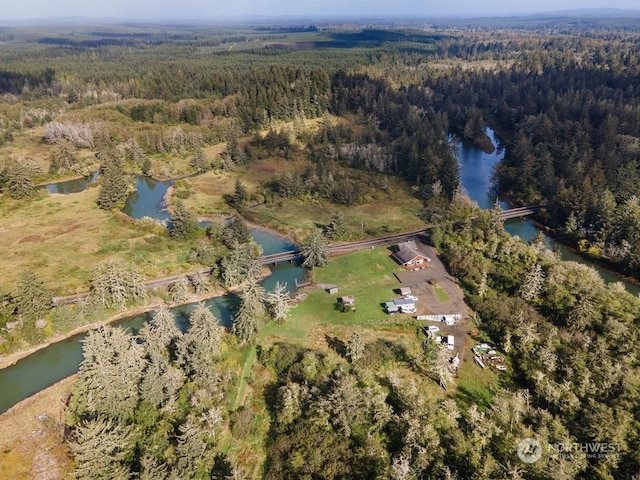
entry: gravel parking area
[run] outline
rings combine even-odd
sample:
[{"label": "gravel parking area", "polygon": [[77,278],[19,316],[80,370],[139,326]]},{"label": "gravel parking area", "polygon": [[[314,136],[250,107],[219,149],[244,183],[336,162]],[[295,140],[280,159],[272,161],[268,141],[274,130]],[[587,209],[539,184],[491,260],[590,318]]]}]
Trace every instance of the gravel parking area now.
[{"label": "gravel parking area", "polygon": [[471,328],[471,322],[470,318],[473,314],[465,302],[463,293],[455,280],[447,271],[434,248],[422,242],[415,242],[418,249],[432,259],[429,266],[421,270],[401,272],[395,274],[402,287],[410,287],[413,294],[419,299],[416,303],[416,315],[449,314],[461,314],[462,318],[456,325],[448,326],[443,322],[424,321],[425,325],[437,325],[442,335],[455,335],[455,347],[452,353],[458,352],[461,360],[468,349],[467,345],[469,337],[468,333]]}]

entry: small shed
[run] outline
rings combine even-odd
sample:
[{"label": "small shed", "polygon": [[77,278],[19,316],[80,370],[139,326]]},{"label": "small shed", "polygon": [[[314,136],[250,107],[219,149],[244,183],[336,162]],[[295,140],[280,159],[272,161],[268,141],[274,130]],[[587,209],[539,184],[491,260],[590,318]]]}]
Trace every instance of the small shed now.
[{"label": "small shed", "polygon": [[351,306],[355,305],[355,300],[353,296],[351,295],[347,295],[339,298],[339,302],[343,304],[344,305]]},{"label": "small shed", "polygon": [[398,299],[394,299],[393,302],[398,308],[403,309],[415,309],[415,302],[413,299],[405,298],[400,298]]},{"label": "small shed", "polygon": [[399,311],[399,307],[392,301],[389,301],[385,302],[385,309],[388,314],[396,313]]},{"label": "small shed", "polygon": [[410,295],[411,295],[411,291],[410,287],[401,287],[400,290],[400,294],[404,297]]},{"label": "small shed", "polygon": [[325,289],[328,293],[332,295],[338,293],[338,289],[339,290],[337,285],[328,285]]}]

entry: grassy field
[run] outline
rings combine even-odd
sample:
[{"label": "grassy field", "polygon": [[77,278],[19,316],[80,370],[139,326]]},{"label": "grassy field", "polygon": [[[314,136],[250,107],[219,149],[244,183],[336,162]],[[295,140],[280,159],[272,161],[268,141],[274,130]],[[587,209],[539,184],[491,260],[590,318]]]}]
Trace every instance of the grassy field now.
[{"label": "grassy field", "polygon": [[[353,332],[357,331],[366,343],[373,343],[381,339],[401,344],[411,356],[420,357],[422,336],[417,334],[417,325],[410,314],[400,314],[390,317],[384,313],[381,303],[394,297],[394,290],[400,286],[393,272],[401,272],[402,268],[389,257],[389,249],[377,248],[332,258],[327,267],[313,270],[313,282],[339,285],[339,293],[332,295],[321,289],[304,290],[306,297],[290,311],[289,318],[283,323],[270,322],[261,330],[258,343],[263,349],[279,342],[291,342],[313,349],[334,349],[336,344],[347,341]],[[460,394],[459,398],[463,403],[467,397],[474,397],[486,405],[491,400],[491,391],[496,385],[498,375],[488,370],[480,370],[468,355],[458,374],[458,387],[450,390],[450,394]],[[256,360],[254,347],[247,355],[234,406],[238,408],[246,397],[247,382]],[[340,312],[337,300],[342,295],[353,295],[356,303],[356,311]],[[432,395],[439,398],[446,394],[434,382]]]},{"label": "grassy field", "polygon": [[[70,195],[50,195],[42,188],[33,198],[16,201],[4,194],[0,199],[0,247],[6,253],[0,265],[0,290],[12,291],[20,272],[32,269],[56,295],[66,295],[86,291],[88,278],[95,264],[106,260],[134,262],[148,279],[181,273],[189,269],[185,262],[189,249],[188,245],[170,240],[163,230],[144,227],[123,215],[98,209],[95,204],[100,184],[95,184],[83,192]],[[334,213],[341,211],[344,215],[346,232],[343,240],[418,228],[423,224],[417,216],[421,203],[411,194],[409,186],[400,179],[356,171],[352,174],[360,176],[366,193],[356,205],[349,207],[339,206],[315,199],[281,199],[268,193],[267,183],[285,170],[302,173],[308,164],[302,154],[294,162],[277,156],[255,161],[232,172],[215,170],[183,180],[175,191],[191,212],[199,216],[231,214],[233,210],[225,203],[224,196],[233,192],[237,178],[245,185],[250,193],[271,199],[266,204],[247,213],[248,219],[301,240],[313,228],[327,225]],[[99,124],[100,129],[122,140],[149,132],[169,131],[175,127],[134,122],[119,110],[144,101],[127,100],[116,104],[107,103],[61,113],[55,120]],[[44,127],[35,126],[16,133],[15,141],[3,146],[3,153],[12,158],[28,158],[38,164],[42,173],[34,181],[43,183],[59,179],[57,175],[48,174],[50,159],[58,147],[43,143]],[[189,162],[194,153],[164,153],[150,156],[154,177],[173,177],[194,174]],[[84,165],[98,168],[94,150],[81,149],[75,152]],[[225,142],[204,147],[205,154],[211,161],[225,151]],[[304,122],[304,128],[310,132],[317,130],[319,119]],[[356,129],[353,118],[335,119],[331,122],[341,121]],[[6,115],[28,115],[11,109],[3,108]],[[385,192],[374,185],[385,182],[388,186]],[[278,128],[293,128],[291,124],[282,123]],[[185,125],[181,129],[188,133],[190,126]]]},{"label": "grassy field", "polygon": [[45,191],[40,192],[31,200],[16,201],[5,197],[0,204],[0,215],[3,219],[0,229],[0,249],[5,253],[0,264],[0,288],[11,291],[21,272],[28,269],[33,270],[56,295],[70,294],[88,290],[87,281],[96,264],[107,260],[134,262],[146,278],[157,278],[187,271],[190,267],[185,261],[189,248],[171,240],[162,228],[145,227],[123,214],[115,214],[99,209],[95,202],[99,188],[89,188],[83,192],[71,195],[50,195]]},{"label": "grassy field", "polygon": [[300,199],[279,199],[247,213],[252,220],[279,231],[302,238],[313,228],[321,228],[329,223],[334,214],[342,212],[346,231],[343,240],[356,240],[365,237],[384,235],[386,233],[419,229],[424,227],[424,222],[417,216],[422,207],[420,201],[411,194],[408,186],[401,180],[396,178],[388,180],[393,187],[389,193],[377,192],[374,197],[366,198],[360,203],[350,206],[340,206],[314,198]]},{"label": "grassy field", "polygon": [[461,364],[458,373],[456,389],[457,398],[460,404],[468,406],[475,404],[482,408],[488,408],[491,404],[491,400],[493,396],[493,392],[500,388],[501,375],[488,368],[482,369],[476,365],[471,356],[467,355]]},{"label": "grassy field", "polygon": [[[406,325],[413,328],[410,315],[401,315],[390,317],[383,311],[381,304],[394,297],[394,288],[399,288],[399,284],[393,273],[402,269],[389,256],[388,250],[383,248],[357,252],[332,259],[327,267],[313,271],[313,282],[334,284],[338,285],[339,293],[331,295],[324,290],[319,289],[306,292],[308,296],[295,307],[292,313],[292,320],[280,325],[275,324],[265,333],[274,335],[300,339],[308,337],[311,330],[318,325],[333,326],[355,326],[373,328],[396,328],[404,329]],[[341,312],[338,307],[338,297],[351,294],[355,299],[355,311]]]},{"label": "grassy field", "polygon": [[64,414],[64,401],[75,381],[75,377],[69,377],[22,402],[11,410],[0,416],[0,477],[4,479],[23,480],[38,478],[48,479],[67,478],[71,469],[71,462],[67,455],[67,447],[61,443],[63,431],[58,425]]}]

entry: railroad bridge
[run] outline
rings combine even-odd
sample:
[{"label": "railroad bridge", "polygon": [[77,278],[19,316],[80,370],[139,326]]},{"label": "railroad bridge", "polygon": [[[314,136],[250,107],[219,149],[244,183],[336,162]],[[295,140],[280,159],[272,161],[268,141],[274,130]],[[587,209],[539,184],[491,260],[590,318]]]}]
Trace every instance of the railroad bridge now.
[{"label": "railroad bridge", "polygon": [[500,212],[500,218],[504,220],[532,215],[542,208],[542,205],[532,205],[504,210]]}]

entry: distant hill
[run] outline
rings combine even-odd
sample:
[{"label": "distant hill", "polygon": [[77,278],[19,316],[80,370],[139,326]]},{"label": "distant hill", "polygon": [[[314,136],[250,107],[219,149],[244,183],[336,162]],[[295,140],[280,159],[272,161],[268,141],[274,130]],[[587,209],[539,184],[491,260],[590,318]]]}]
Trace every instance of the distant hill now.
[{"label": "distant hill", "polygon": [[533,16],[568,17],[596,17],[600,18],[605,17],[623,17],[627,18],[630,16],[640,17],[640,10],[636,9],[603,8],[602,8],[587,8],[583,9],[574,9],[546,12],[538,14],[532,14]]}]

